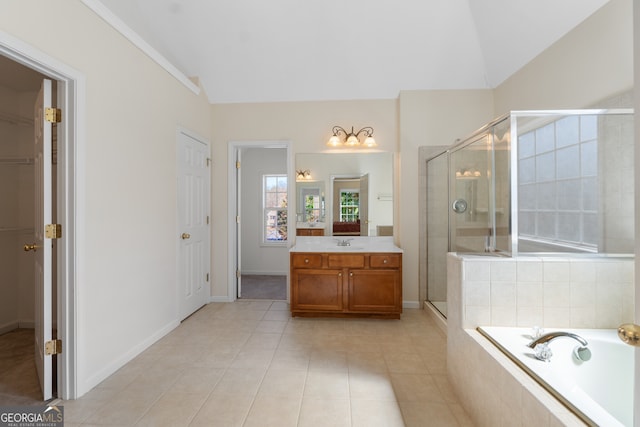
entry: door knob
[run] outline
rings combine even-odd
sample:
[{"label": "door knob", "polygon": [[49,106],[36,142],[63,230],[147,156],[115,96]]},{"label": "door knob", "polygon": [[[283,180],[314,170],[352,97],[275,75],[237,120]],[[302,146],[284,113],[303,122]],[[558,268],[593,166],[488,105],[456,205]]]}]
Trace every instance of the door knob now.
[{"label": "door knob", "polygon": [[640,326],[634,324],[628,323],[622,325],[618,327],[618,335],[621,340],[627,344],[633,346],[640,346]]},{"label": "door knob", "polygon": [[191,237],[189,233],[182,233],[181,236],[182,239],[185,240],[190,238]]},{"label": "door knob", "polygon": [[39,247],[34,243],[30,244],[25,244],[23,247],[24,251],[32,251],[36,252]]}]

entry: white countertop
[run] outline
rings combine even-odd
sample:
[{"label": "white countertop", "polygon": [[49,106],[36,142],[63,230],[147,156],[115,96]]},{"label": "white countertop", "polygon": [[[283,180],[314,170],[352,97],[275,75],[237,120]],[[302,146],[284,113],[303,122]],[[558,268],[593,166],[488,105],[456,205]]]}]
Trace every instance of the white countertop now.
[{"label": "white countertop", "polygon": [[[295,245],[290,250],[290,252],[367,252],[403,253],[403,250],[394,244],[392,236],[356,236],[352,237],[344,236],[331,236],[315,237],[297,236]],[[338,246],[338,240],[342,241],[347,240],[351,246]]]}]

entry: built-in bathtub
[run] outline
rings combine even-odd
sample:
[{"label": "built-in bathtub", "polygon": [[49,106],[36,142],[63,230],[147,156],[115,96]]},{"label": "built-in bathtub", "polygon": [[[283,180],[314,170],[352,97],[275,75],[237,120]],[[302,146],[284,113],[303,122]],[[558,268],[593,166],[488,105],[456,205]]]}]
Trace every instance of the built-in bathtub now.
[{"label": "built-in bathtub", "polygon": [[[573,354],[573,350],[579,343],[570,338],[555,338],[549,345],[554,355],[546,363],[536,358],[533,350],[526,345],[532,341],[532,330],[524,328],[496,327],[478,327],[479,332],[486,337],[512,360],[585,422],[592,426],[633,426],[634,349],[620,341],[615,330],[603,329],[561,329],[581,336],[586,340],[592,356],[588,361],[579,361]],[[558,329],[545,329],[545,333],[554,331]]]}]

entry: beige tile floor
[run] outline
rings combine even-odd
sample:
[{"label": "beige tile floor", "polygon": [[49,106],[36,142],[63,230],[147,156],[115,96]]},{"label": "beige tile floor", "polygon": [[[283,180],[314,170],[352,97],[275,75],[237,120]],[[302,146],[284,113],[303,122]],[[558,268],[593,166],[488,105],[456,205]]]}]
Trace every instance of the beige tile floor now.
[{"label": "beige tile floor", "polygon": [[261,427],[314,426],[392,427],[397,426],[472,426],[451,388],[446,375],[446,339],[428,314],[420,310],[405,310],[401,320],[291,318],[287,303],[280,301],[238,301],[233,303],[211,303],[185,321],[173,331],[78,400],[63,402],[66,427],[99,425],[122,426],[257,426]]}]

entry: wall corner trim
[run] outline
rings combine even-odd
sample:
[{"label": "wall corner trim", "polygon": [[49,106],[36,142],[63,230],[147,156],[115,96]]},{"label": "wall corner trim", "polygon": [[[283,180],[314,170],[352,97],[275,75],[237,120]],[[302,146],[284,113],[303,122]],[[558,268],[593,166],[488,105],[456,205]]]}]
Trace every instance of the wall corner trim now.
[{"label": "wall corner trim", "polygon": [[195,84],[183,73],[132,29],[123,21],[112,12],[99,0],[82,0],[82,3],[90,9],[143,52],[196,95],[200,94],[200,87]]}]

